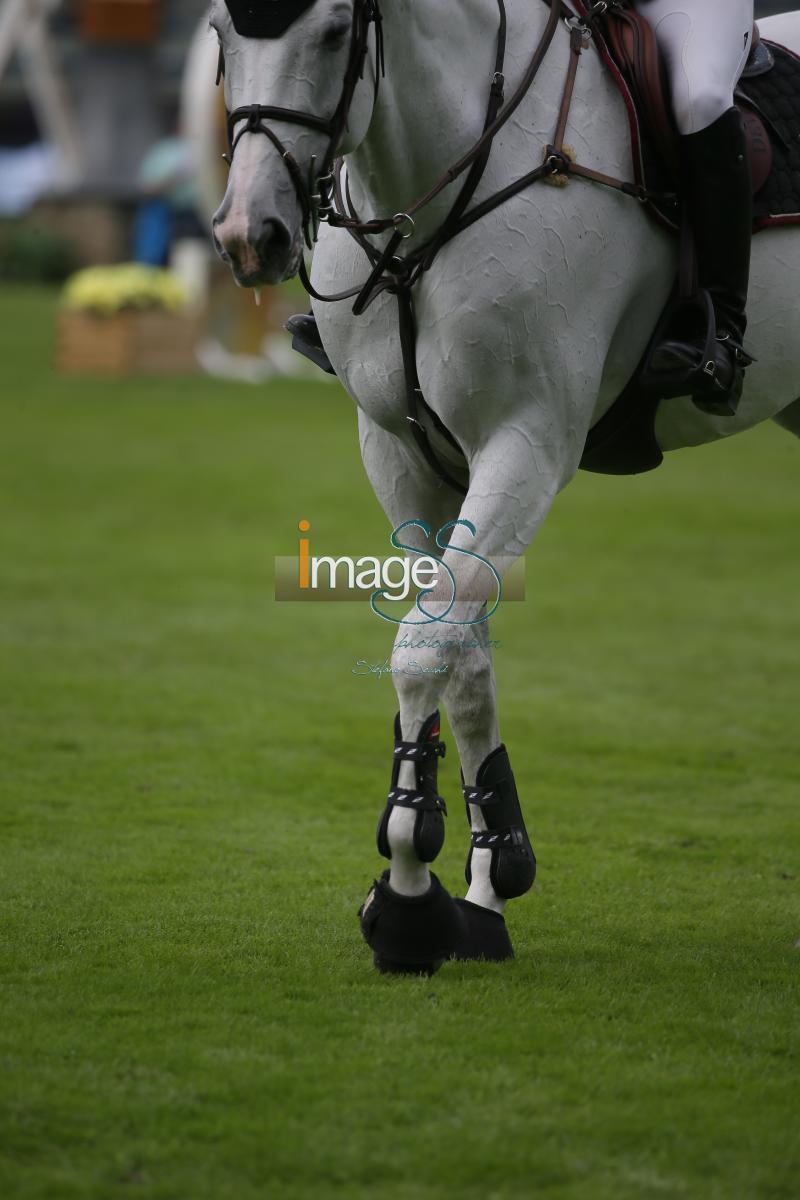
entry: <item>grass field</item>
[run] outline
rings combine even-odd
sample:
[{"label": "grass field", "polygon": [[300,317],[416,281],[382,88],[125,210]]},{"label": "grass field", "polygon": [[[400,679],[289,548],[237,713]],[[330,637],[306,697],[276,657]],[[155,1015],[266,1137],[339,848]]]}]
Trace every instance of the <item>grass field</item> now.
[{"label": "grass field", "polygon": [[[0,1197],[45,1200],[65,1198],[492,1200],[524,1198],[746,1200],[800,1197],[798,706],[800,699],[800,446],[777,428],[674,458],[654,475],[630,481],[581,477],[562,497],[528,560],[528,602],[502,608],[494,629],[503,721],[541,866],[534,893],[508,910],[518,956],[511,966],[447,965],[432,981],[379,978],[359,934],[355,912],[380,864],[372,839],[388,776],[392,683],[352,676],[356,658],[385,658],[388,633],[363,605],[275,605],[272,556],[296,553],[296,520],[311,519],[317,553],[387,553],[385,522],[360,471],[352,407],[335,387],[287,383],[259,389],[210,382],[61,382],[50,368],[52,298],[39,292],[0,292],[2,637],[0,864]],[[441,789],[452,802],[447,845],[436,870],[458,892],[467,840],[455,760],[445,762]]]}]

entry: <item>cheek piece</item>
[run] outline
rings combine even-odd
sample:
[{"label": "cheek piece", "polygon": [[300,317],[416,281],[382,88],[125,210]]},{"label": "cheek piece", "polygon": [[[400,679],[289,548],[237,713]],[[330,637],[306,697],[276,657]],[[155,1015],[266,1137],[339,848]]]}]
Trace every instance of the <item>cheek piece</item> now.
[{"label": "cheek piece", "polygon": [[[333,115],[327,118],[297,110],[256,104],[244,105],[227,114],[228,154],[223,156],[230,166],[237,146],[244,134],[259,134],[267,137],[277,150],[292,181],[300,208],[306,245],[311,249],[316,241],[320,224],[332,211],[334,182],[333,170],[335,157],[346,128],[355,90],[364,73],[370,38],[370,29],[374,24],[376,57],[375,96],[384,70],[382,25],[379,0],[354,0],[350,49],[339,102]],[[244,38],[277,39],[314,4],[316,0],[225,0],[236,32]],[[267,122],[269,118],[321,132],[327,139],[327,148],[320,164],[314,154],[305,174],[293,155]],[[217,84],[224,75],[224,51],[220,48]]]}]

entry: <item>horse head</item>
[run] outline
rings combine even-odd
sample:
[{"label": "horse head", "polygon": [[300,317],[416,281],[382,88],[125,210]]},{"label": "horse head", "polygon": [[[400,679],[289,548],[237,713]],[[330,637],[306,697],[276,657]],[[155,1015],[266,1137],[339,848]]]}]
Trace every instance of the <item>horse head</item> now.
[{"label": "horse head", "polygon": [[224,80],[228,124],[230,173],[225,196],[212,221],[216,248],[241,286],[273,285],[293,276],[299,268],[304,244],[312,245],[330,193],[333,157],[353,149],[364,139],[373,113],[379,55],[371,55],[371,31],[380,45],[380,15],[376,0],[213,0],[210,19],[220,43],[220,75]]}]

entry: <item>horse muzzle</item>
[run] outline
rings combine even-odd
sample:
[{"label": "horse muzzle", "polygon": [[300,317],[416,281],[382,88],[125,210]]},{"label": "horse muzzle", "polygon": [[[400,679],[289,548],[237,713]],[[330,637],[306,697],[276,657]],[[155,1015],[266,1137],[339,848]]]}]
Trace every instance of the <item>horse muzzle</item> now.
[{"label": "horse muzzle", "polygon": [[301,250],[299,234],[294,236],[280,218],[264,219],[258,232],[245,228],[228,215],[217,213],[212,224],[214,243],[218,254],[230,267],[238,284],[244,287],[251,287],[275,285],[291,277],[298,269]]}]

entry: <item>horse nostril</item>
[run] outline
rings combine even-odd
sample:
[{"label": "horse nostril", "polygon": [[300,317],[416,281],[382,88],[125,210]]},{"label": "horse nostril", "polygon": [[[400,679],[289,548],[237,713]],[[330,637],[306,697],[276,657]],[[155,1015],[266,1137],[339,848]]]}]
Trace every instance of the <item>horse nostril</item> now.
[{"label": "horse nostril", "polygon": [[271,260],[281,260],[288,257],[291,247],[291,239],[288,231],[282,223],[274,220],[265,220],[263,231],[256,245],[256,251],[261,262],[265,263]]},{"label": "horse nostril", "polygon": [[216,222],[212,227],[212,240],[214,248],[219,257],[225,261],[229,261],[230,257],[221,242],[216,232]]},{"label": "horse nostril", "polygon": [[251,235],[246,226],[228,219],[214,224],[214,240],[221,257],[233,270],[238,281],[248,285],[258,283],[275,282],[284,275],[291,259],[293,243],[290,231],[280,220],[267,220],[259,223]]}]

